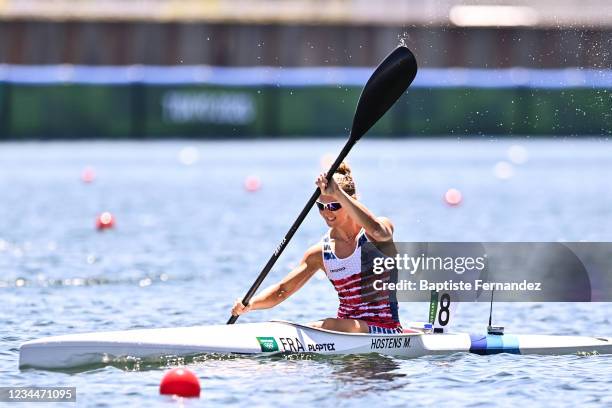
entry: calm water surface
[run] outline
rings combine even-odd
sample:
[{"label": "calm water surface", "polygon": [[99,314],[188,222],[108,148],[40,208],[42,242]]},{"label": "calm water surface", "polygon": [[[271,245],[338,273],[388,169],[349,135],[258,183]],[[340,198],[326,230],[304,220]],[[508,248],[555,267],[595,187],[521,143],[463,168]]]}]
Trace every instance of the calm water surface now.
[{"label": "calm water surface", "polygon": [[[110,366],[66,372],[17,369],[19,343],[43,336],[76,332],[225,323],[231,302],[245,292],[313,190],[315,176],[325,153],[337,154],[344,140],[323,140],[235,142],[128,142],[0,144],[0,340],[0,377],[3,386],[77,386],[78,406],[175,405],[180,403],[158,395],[157,386],[166,368],[181,363],[180,359],[148,364],[126,359]],[[365,139],[350,154],[361,199],[377,214],[389,216],[395,223],[397,241],[611,241],[610,212],[612,205],[612,143],[599,141],[555,140],[458,141],[451,139],[431,141],[397,140],[373,141]],[[202,399],[183,402],[185,406],[300,404],[319,406],[415,406],[437,404],[472,406],[538,404],[567,406],[612,405],[612,357],[481,355],[458,354],[446,357],[429,357],[412,360],[375,356],[306,359],[258,358],[199,359],[189,365],[203,381]],[[498,304],[495,309],[497,323],[516,333],[612,335],[609,304]],[[257,312],[240,318],[243,322],[279,319],[306,321],[334,315],[337,303],[333,289],[321,272],[291,299],[273,310]],[[318,241],[326,228],[313,210],[267,280],[268,284],[282,277],[310,245]],[[487,323],[487,304],[462,305],[457,329],[482,333]],[[117,228],[101,234],[94,230],[95,215],[107,210],[116,214]],[[401,304],[402,320],[426,320],[427,304]],[[445,205],[441,197],[450,186],[461,190],[465,200],[455,209]],[[251,194],[242,187],[248,175],[256,175],[262,182],[261,190]],[[95,168],[98,177],[91,185],[80,182],[80,174],[87,165]],[[180,162],[191,154],[196,161],[191,166]]]}]

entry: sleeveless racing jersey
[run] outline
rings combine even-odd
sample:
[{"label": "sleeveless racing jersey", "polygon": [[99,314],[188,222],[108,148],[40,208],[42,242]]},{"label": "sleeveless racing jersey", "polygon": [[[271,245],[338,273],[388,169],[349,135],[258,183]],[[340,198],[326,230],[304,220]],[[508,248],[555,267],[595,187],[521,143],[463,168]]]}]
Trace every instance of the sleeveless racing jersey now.
[{"label": "sleeveless racing jersey", "polygon": [[[401,332],[401,326],[399,320],[397,302],[391,301],[389,292],[374,289],[374,281],[379,280],[389,282],[390,274],[388,270],[381,274],[375,274],[367,267],[362,267],[362,246],[369,241],[363,227],[357,237],[358,242],[354,252],[346,258],[339,258],[333,251],[331,245],[330,231],[324,236],[322,242],[323,260],[325,272],[338,294],[339,300],[338,319],[358,319],[366,322],[370,328],[370,332],[379,333]],[[372,259],[365,260],[364,265],[372,264]],[[380,251],[375,253],[381,255]]]}]

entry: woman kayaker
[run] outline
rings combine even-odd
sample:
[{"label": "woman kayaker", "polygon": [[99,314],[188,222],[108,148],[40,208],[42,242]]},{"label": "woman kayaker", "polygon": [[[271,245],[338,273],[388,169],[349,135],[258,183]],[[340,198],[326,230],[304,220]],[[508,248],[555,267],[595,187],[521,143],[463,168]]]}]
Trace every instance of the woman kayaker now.
[{"label": "woman kayaker", "polygon": [[394,334],[402,332],[398,314],[397,302],[392,300],[388,292],[374,289],[373,284],[374,280],[383,278],[368,271],[362,271],[362,245],[367,242],[393,242],[393,225],[390,220],[384,217],[376,217],[364,204],[357,200],[355,185],[350,168],[346,163],[342,163],[328,184],[325,174],[320,174],[315,183],[322,192],[316,203],[320,214],[330,229],[320,242],[307,250],[298,266],[279,282],[267,288],[252,298],[247,306],[242,305],[241,300],[237,300],[232,309],[232,315],[240,315],[252,310],[272,308],[280,303],[297,291],[319,270],[324,270],[338,293],[340,304],[336,318],[327,318],[310,324],[314,327],[345,332]]}]

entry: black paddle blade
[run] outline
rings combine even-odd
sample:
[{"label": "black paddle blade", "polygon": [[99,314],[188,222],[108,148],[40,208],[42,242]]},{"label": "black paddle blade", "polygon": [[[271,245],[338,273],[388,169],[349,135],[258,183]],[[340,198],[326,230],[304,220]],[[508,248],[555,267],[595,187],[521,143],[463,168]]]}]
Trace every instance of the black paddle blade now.
[{"label": "black paddle blade", "polygon": [[384,59],[379,65],[366,84],[361,94],[353,121],[351,138],[356,142],[380,119],[407,89],[414,79],[417,72],[417,62],[412,52],[406,46],[399,46]]}]

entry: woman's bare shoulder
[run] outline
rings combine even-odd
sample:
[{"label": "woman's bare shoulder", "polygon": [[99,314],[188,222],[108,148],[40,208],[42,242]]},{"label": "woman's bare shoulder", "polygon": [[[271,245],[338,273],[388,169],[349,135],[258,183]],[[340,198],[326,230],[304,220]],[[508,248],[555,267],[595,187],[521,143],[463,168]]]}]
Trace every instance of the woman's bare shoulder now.
[{"label": "woman's bare shoulder", "polygon": [[318,242],[310,247],[306,250],[303,257],[303,261],[310,265],[316,265],[322,267],[323,263],[322,250],[322,243]]}]

